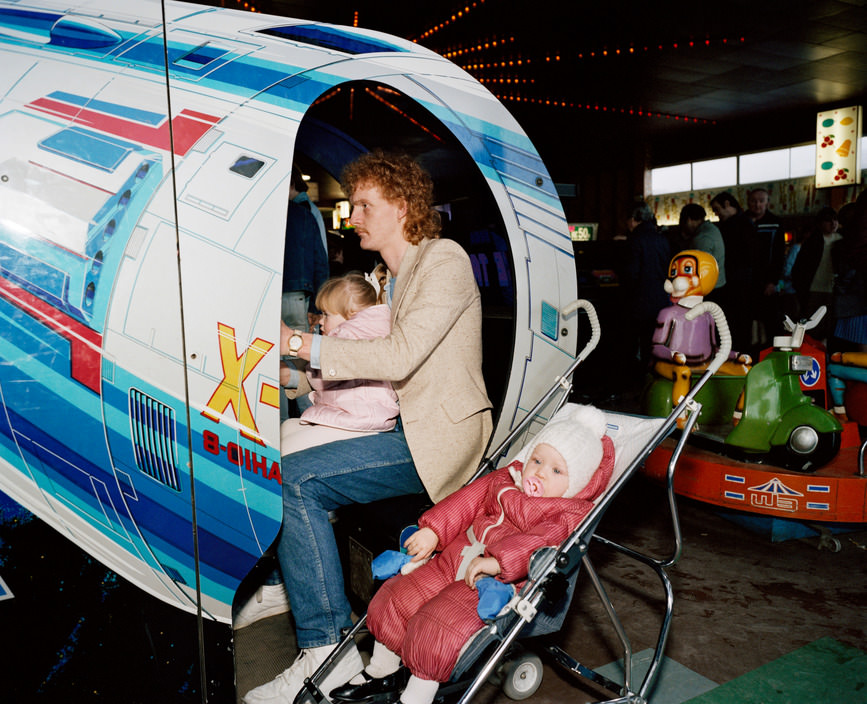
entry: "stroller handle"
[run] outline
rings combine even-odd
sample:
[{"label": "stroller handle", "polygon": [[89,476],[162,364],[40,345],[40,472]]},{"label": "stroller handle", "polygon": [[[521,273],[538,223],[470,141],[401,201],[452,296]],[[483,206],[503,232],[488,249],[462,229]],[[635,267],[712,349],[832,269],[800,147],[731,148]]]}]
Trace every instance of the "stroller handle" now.
[{"label": "stroller handle", "polygon": [[583,299],[577,299],[564,307],[561,313],[563,317],[567,316],[580,309],[584,310],[588,318],[591,329],[591,336],[584,348],[580,352],[576,360],[580,362],[588,356],[598,344],[601,337],[601,330],[596,310],[590,301]]},{"label": "stroller handle", "polygon": [[565,402],[571,387],[571,377],[576,369],[596,347],[601,337],[601,330],[596,310],[590,301],[583,299],[578,299],[568,304],[561,309],[561,315],[565,317],[574,313],[579,309],[583,309],[587,315],[591,328],[590,339],[561,376],[556,377],[554,384],[523,417],[500,443],[498,447],[483,458],[474,474],[470,479],[468,483],[474,480],[494,467],[499,458],[506,452],[513,442],[527,427],[542,409],[558,392],[564,394],[560,402],[560,406]]},{"label": "stroller handle", "polygon": [[730,330],[724,312],[718,304],[708,301],[703,301],[694,307],[685,314],[686,320],[692,320],[705,313],[710,313],[714,320],[720,340],[720,346],[716,354],[707,368],[710,374],[714,374],[728,358],[731,352],[732,342]]}]

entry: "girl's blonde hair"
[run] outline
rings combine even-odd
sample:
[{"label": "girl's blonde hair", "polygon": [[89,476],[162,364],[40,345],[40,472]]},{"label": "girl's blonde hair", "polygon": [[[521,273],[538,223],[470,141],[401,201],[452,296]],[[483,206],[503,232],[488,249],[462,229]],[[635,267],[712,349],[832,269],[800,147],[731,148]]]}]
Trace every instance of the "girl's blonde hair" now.
[{"label": "girl's blonde hair", "polygon": [[386,286],[388,281],[387,274],[387,269],[384,263],[378,263],[371,272],[371,276],[375,278],[379,286],[379,292],[377,298],[377,304],[383,304],[387,303],[387,293]]},{"label": "girl's blonde hair", "polygon": [[315,304],[317,309],[338,314],[348,319],[360,310],[377,304],[377,293],[373,286],[360,273],[350,273],[345,275],[328,279],[322,286],[317,294]]}]

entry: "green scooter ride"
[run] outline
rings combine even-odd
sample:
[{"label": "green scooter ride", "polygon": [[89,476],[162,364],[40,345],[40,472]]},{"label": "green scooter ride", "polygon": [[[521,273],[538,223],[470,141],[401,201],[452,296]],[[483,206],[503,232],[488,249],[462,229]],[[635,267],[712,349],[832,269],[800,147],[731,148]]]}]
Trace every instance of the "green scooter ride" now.
[{"label": "green scooter ride", "polygon": [[783,324],[790,335],[774,337],[773,350],[749,371],[745,379],[742,417],[725,439],[726,445],[740,449],[747,453],[767,454],[769,462],[794,471],[805,472],[815,471],[835,457],[840,448],[842,425],[832,413],[817,405],[801,389],[800,378],[802,374],[816,373],[819,364],[813,358],[799,354],[805,332],[816,326],[827,311],[822,305],[809,320],[793,323],[787,316]]},{"label": "green scooter ride", "polygon": [[[813,472],[833,459],[840,449],[842,425],[832,413],[817,405],[801,389],[800,376],[818,373],[819,363],[811,357],[799,354],[805,332],[816,326],[827,311],[823,306],[808,320],[794,323],[787,317],[783,325],[790,334],[773,338],[773,351],[752,367],[745,377],[716,376],[702,389],[711,402],[704,418],[698,417],[702,427],[701,436],[722,439],[721,452],[739,459],[754,462],[765,462],[799,472]],[[645,390],[644,408],[647,415],[666,416],[665,406],[670,404],[671,381],[661,378],[653,378]]]}]

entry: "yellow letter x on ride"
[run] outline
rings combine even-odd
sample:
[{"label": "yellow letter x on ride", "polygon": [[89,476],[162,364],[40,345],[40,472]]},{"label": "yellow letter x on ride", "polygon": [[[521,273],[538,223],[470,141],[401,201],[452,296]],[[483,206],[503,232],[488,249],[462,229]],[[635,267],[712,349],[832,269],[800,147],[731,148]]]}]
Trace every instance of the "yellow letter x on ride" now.
[{"label": "yellow letter x on ride", "polygon": [[218,323],[218,335],[223,374],[223,379],[202,412],[204,416],[218,423],[223,413],[230,406],[241,427],[241,434],[263,445],[243,384],[261,360],[272,348],[274,344],[257,337],[239,356],[237,352],[235,329],[222,323]]}]

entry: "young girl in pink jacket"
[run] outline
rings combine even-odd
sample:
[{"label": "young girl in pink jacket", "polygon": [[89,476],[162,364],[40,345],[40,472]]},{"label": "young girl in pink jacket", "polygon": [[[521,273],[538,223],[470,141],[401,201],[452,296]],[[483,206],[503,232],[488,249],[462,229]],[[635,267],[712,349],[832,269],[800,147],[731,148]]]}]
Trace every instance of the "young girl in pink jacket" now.
[{"label": "young girl in pink jacket", "polygon": [[[339,381],[323,379],[320,370],[308,369],[306,374],[312,389],[310,396],[313,405],[304,411],[300,418],[290,418],[281,425],[281,454],[285,455],[312,446],[365,434],[393,430],[399,412],[397,396],[389,382],[362,379]],[[378,291],[362,274],[352,273],[330,279],[320,288],[316,298],[316,307],[323,312],[322,325],[325,335],[347,339],[369,339],[386,337],[391,330],[390,310],[387,305],[377,303]]]},{"label": "young girl in pink jacket", "polygon": [[[558,545],[578,526],[611,481],[614,464],[614,444],[606,434],[605,413],[593,407],[567,404],[548,422],[519,456],[525,458],[481,477],[436,504],[419,518],[419,528],[403,545],[414,559],[379,589],[368,607],[367,626],[376,639],[370,663],[361,675],[329,693],[331,701],[344,704],[358,704],[369,701],[429,704],[434,701],[440,682],[447,681],[465,643],[484,625],[478,614],[479,599],[475,582],[486,575],[519,588],[526,579],[530,555],[541,546]],[[412,673],[400,697],[387,695],[404,684],[399,671],[401,660]],[[416,569],[408,571],[437,551],[436,556]]]}]

